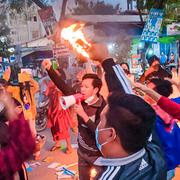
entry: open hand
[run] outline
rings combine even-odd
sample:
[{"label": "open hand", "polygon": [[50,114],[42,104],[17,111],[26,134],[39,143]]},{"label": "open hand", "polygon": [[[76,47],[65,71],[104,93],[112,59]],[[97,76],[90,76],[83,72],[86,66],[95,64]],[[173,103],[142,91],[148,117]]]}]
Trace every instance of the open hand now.
[{"label": "open hand", "polygon": [[99,61],[100,63],[104,62],[102,61],[108,58],[109,56],[110,58],[109,52],[107,46],[108,45],[102,44],[92,44],[91,48],[89,50],[90,59],[94,60],[95,61]]}]

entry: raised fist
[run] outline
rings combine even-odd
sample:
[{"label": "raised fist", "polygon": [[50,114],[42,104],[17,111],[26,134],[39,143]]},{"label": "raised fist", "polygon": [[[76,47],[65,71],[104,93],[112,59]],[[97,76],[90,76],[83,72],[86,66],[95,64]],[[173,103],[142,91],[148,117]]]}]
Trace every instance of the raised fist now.
[{"label": "raised fist", "polygon": [[107,46],[108,45],[102,44],[92,44],[92,46],[93,47],[89,48],[89,53],[91,61],[92,60],[97,61],[101,63],[104,62],[102,61],[110,57],[109,52]]},{"label": "raised fist", "polygon": [[42,65],[46,70],[50,70],[50,69],[52,65],[51,61],[49,60],[51,59],[45,59],[44,61],[43,59]]}]

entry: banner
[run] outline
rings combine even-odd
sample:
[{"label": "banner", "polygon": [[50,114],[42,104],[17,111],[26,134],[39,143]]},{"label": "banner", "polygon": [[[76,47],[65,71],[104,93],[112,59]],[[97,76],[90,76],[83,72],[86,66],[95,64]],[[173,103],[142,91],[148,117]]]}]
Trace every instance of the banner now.
[{"label": "banner", "polygon": [[51,6],[47,7],[48,8],[38,10],[38,13],[40,17],[46,32],[46,33],[48,36],[53,34],[53,33],[55,26],[57,23],[54,12],[52,6]]},{"label": "banner", "polygon": [[158,37],[159,39],[159,34],[163,18],[163,10],[161,9],[155,9],[153,7],[150,11],[149,15],[144,28],[143,31],[143,32],[141,36],[141,40],[145,42],[157,43]]},{"label": "banner", "polygon": [[59,44],[57,46],[57,44],[53,46],[53,54],[54,58],[56,58],[65,57],[70,55],[70,51],[69,50],[65,45]]}]

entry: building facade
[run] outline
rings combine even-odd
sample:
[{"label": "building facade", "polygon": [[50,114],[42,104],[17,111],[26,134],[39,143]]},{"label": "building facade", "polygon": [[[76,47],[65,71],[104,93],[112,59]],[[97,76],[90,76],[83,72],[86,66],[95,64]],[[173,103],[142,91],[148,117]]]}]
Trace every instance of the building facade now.
[{"label": "building facade", "polygon": [[10,34],[9,36],[12,44],[15,45],[23,44],[33,40],[39,39],[45,35],[45,31],[44,30],[40,19],[38,13],[38,7],[34,4],[32,4],[31,7],[25,8],[21,14],[16,13],[11,11],[7,11],[6,14],[7,20],[7,24],[10,30]]}]

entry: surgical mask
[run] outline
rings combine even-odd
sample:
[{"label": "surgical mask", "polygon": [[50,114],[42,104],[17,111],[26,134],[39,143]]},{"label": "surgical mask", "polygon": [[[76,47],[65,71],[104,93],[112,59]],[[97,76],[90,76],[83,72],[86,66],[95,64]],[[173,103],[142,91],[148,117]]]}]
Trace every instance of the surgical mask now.
[{"label": "surgical mask", "polygon": [[91,104],[94,99],[94,96],[91,96],[84,101],[84,102],[88,104],[88,105]]},{"label": "surgical mask", "polygon": [[[100,144],[98,140],[98,134],[99,132],[112,129],[113,128],[105,128],[98,130],[98,126],[95,131],[95,135],[96,145],[99,150],[99,152],[100,150],[102,154],[102,146],[103,146],[108,143],[109,143],[111,142],[105,141],[104,143]],[[116,138],[115,136],[114,140]]]}]

